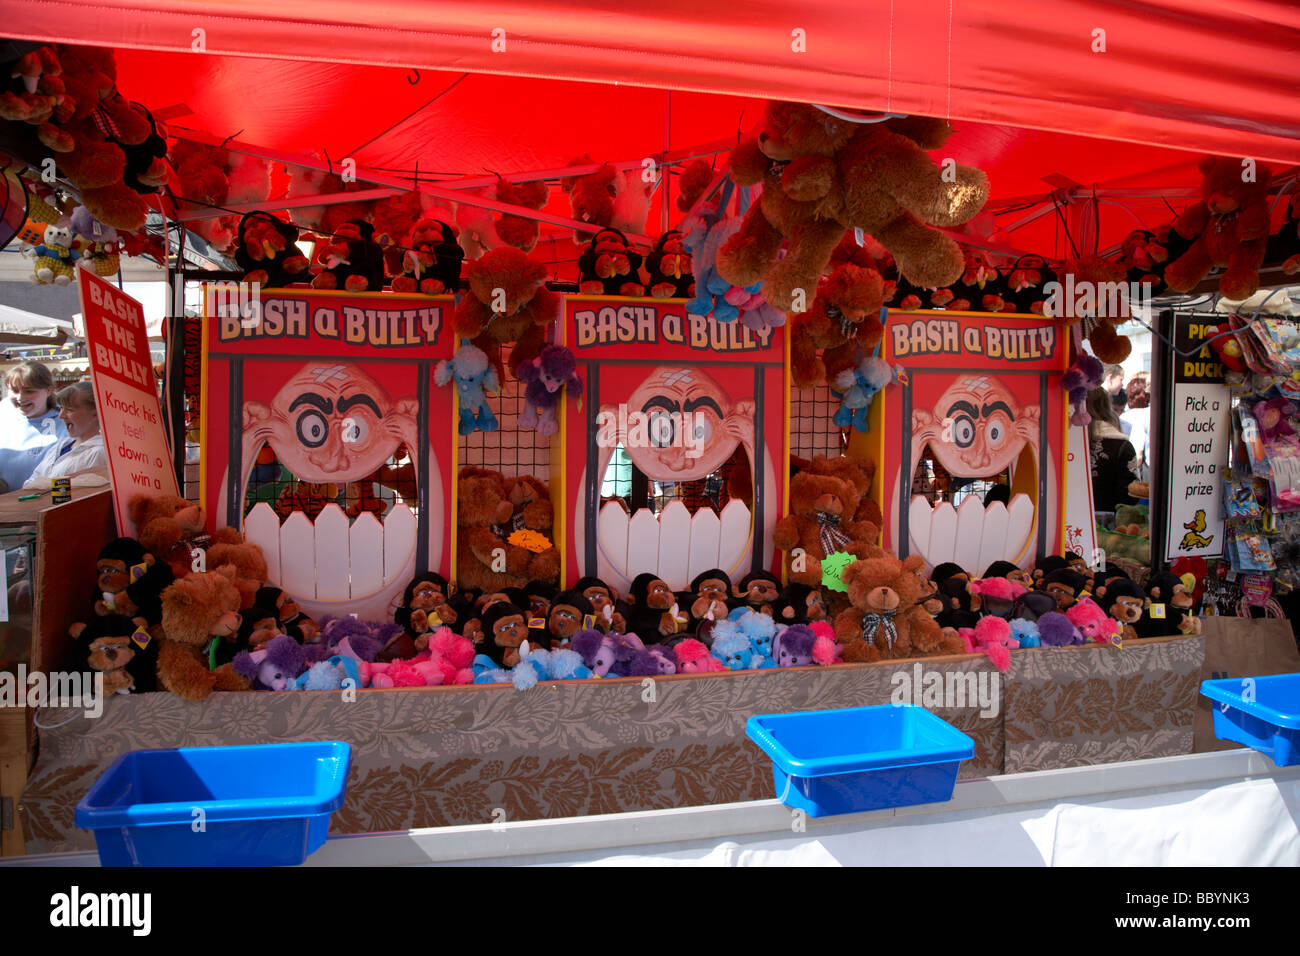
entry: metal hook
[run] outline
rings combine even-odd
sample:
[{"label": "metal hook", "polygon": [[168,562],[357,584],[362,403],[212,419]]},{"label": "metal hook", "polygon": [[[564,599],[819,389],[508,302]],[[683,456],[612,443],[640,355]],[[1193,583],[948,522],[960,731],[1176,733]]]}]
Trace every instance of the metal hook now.
[{"label": "metal hook", "polygon": [[416,69],[412,68],[410,71],[410,75],[407,76],[407,82],[411,85],[417,85],[420,81],[420,72]]}]

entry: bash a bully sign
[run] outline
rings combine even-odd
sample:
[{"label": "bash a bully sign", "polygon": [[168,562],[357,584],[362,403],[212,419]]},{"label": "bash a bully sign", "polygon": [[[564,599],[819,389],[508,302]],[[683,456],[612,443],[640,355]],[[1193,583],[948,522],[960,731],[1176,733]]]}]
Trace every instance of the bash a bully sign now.
[{"label": "bash a bully sign", "polygon": [[78,282],[99,420],[108,457],[118,529],[127,535],[133,527],[128,514],[128,503],[136,494],[178,495],[178,485],[155,386],[142,305],[88,270],[78,269]]},{"label": "bash a bully sign", "polygon": [[[216,287],[208,290],[204,337],[207,388],[203,407],[204,503],[216,520],[239,528],[248,513],[247,534],[267,551],[280,550],[279,559],[267,556],[277,583],[316,613],[347,611],[385,616],[407,582],[420,569],[450,570],[452,407],[450,390],[433,387],[434,364],[453,353],[454,339],[449,322],[454,305],[449,297],[325,293],[308,290],[265,290],[251,302]],[[262,526],[269,513],[260,500],[288,521]],[[325,507],[330,502],[348,505],[347,512]]]},{"label": "bash a bully sign", "polygon": [[[756,332],[741,325],[687,313],[684,302],[673,300],[633,300],[598,297],[566,297],[564,343],[574,351],[585,386],[581,404],[566,395],[565,491],[571,532],[566,543],[566,582],[585,574],[599,574],[622,591],[639,572],[653,571],[675,588],[684,587],[697,572],[720,566],[735,578],[772,562],[771,530],[781,507],[785,469],[784,396],[784,337],[781,328]],[[645,479],[645,493],[685,499],[686,507],[645,509],[629,491],[634,468]],[[737,493],[719,512],[703,499],[712,482],[713,495],[728,487]]]},{"label": "bash a bully sign", "polygon": [[[976,576],[995,560],[1003,559],[1025,565],[1060,548],[1066,410],[1058,380],[1067,362],[1067,340],[1060,326],[1042,318],[965,313],[889,313],[882,357],[906,370],[906,383],[885,393],[878,453],[883,464],[883,499],[886,504],[885,546],[903,554],[920,553],[929,567],[952,560]],[[976,480],[1009,484],[1009,501],[985,504],[980,494],[966,493],[957,505],[922,491],[932,479],[913,485],[918,462],[929,459],[953,479],[952,488],[968,487]]]}]

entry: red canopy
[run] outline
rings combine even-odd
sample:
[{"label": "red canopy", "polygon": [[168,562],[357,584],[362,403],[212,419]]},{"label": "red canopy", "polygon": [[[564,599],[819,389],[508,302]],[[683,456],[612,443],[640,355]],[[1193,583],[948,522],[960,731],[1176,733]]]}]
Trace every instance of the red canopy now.
[{"label": "red canopy", "polygon": [[[556,168],[585,151],[597,161],[630,159],[734,139],[759,118],[762,97],[951,117],[957,130],[944,154],[988,170],[1003,232],[1013,227],[1016,247],[1067,255],[1060,216],[1046,215],[1024,225],[1005,211],[1055,188],[1103,186],[1101,245],[1113,244],[1140,220],[1150,227],[1170,216],[1156,186],[1180,209],[1196,183],[1195,153],[1214,152],[1271,162],[1275,174],[1300,161],[1300,7],[1280,0],[1165,0],[1122,4],[1104,0],[821,0],[805,5],[769,2],[616,4],[587,0],[542,4],[524,0],[469,4],[424,0],[278,2],[223,0],[196,7],[180,0],[105,0],[55,19],[44,0],[0,0],[0,32],[18,38],[101,44],[118,48],[119,86],[173,125],[290,154],[352,156],[361,167],[464,176]],[[568,215],[562,193],[551,210]]]}]

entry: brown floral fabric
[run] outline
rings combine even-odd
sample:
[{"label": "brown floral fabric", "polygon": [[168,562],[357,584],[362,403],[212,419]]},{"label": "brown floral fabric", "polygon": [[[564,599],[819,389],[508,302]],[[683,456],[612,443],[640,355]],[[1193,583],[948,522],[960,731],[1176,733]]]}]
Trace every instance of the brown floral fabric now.
[{"label": "brown floral fabric", "polygon": [[[664,677],[645,687],[639,678],[544,684],[522,693],[505,686],[362,691],[347,702],[336,692],[214,694],[206,703],[190,703],[165,693],[112,698],[98,720],[79,719],[41,734],[40,754],[23,796],[29,854],[93,848],[93,836],[72,824],[75,805],[116,756],[138,749],[339,739],[353,746],[346,804],[333,818],[332,833],[351,833],[642,810],[770,798],[775,795],[770,761],[745,735],[745,723],[752,715],[890,703],[901,674],[916,677],[912,660],[874,664]],[[1059,652],[1014,654],[1011,672],[1003,677],[982,655],[926,660],[924,671],[983,674],[1000,680],[1000,707],[993,717],[981,716],[979,705],[930,708],[974,739],[976,756],[962,765],[962,778],[996,775],[1013,768],[1003,760],[1012,743],[1003,726],[1016,709],[1016,770],[1080,764],[1070,747],[1095,746],[1097,760],[1189,752],[1192,703],[1200,660],[1190,663],[1192,683],[1183,680],[1186,660],[1197,656],[1199,645],[1192,639],[1181,653],[1174,644],[1158,652],[1125,649],[1123,664],[1086,649],[1071,652],[1071,664],[1058,661]],[[1153,730],[1135,724],[1141,711],[1164,723]],[[61,712],[54,711],[42,722],[57,723]],[[1136,741],[1126,752],[1119,739]]]},{"label": "brown floral fabric", "polygon": [[1013,654],[1008,676],[1005,724],[1005,768],[1007,773],[1134,760],[1192,752],[1194,716],[1205,649],[1204,637],[1154,639],[1127,643],[1122,650],[1098,644],[1074,648],[1040,649],[1039,653]]}]

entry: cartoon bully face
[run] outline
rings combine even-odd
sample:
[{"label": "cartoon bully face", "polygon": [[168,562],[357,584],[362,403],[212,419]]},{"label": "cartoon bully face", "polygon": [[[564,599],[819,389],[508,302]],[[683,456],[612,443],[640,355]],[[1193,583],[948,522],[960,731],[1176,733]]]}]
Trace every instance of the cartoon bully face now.
[{"label": "cartoon bully face", "polygon": [[1037,405],[1022,406],[1008,387],[999,379],[989,374],[959,377],[940,397],[933,410],[916,410],[913,414],[913,442],[922,449],[927,442],[940,463],[950,474],[960,477],[992,477],[1007,469],[1018,457],[1027,443],[1036,442],[1040,411]]}]

